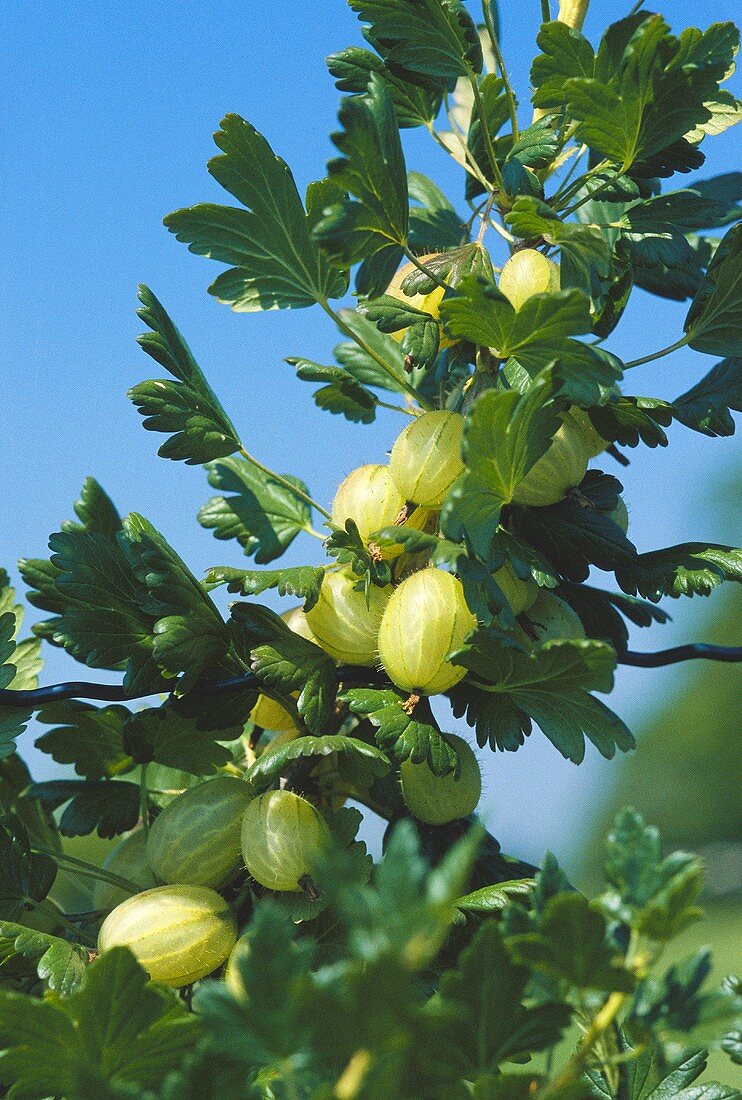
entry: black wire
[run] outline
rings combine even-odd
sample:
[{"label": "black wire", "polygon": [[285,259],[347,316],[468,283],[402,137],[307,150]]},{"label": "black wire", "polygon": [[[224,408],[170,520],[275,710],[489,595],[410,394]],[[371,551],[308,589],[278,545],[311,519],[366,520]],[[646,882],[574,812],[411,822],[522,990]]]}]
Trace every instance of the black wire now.
[{"label": "black wire", "polygon": [[[110,685],[81,681],[72,681],[30,690],[0,689],[0,706],[35,709],[52,702],[70,699],[91,699],[112,702],[125,702],[157,694],[143,692],[128,694],[121,685]],[[618,657],[619,664],[645,668],[659,667],[694,659],[704,659],[729,663],[742,662],[742,647],[725,647],[697,642],[650,653],[627,651]],[[260,682],[252,672],[225,680],[201,683],[188,694],[195,695],[212,695],[260,687]],[[337,680],[345,684],[384,686],[390,683],[381,671],[357,666],[342,666],[337,669]]]}]

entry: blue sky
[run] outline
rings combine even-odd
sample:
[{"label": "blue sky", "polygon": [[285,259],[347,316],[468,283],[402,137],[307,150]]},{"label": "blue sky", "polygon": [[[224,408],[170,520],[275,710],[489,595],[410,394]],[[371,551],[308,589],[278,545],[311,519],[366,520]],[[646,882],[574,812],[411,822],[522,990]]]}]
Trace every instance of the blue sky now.
[{"label": "blue sky", "polygon": [[[167,211],[202,200],[222,201],[223,194],[204,169],[214,150],[210,136],[225,112],[236,111],[254,123],[292,167],[300,188],[323,175],[339,97],[324,65],[325,54],[361,41],[358,21],[342,0],[205,4],[124,2],[113,7],[90,1],[11,0],[4,14],[4,172],[0,371],[2,390],[0,561],[14,574],[16,557],[44,555],[47,536],[69,515],[85,474],[96,475],[122,510],[144,512],[199,574],[209,565],[244,562],[238,547],[216,542],[194,522],[197,508],[211,493],[200,470],[156,458],[160,438],[145,432],[124,391],[156,371],[133,340],[142,327],[135,316],[137,282],[149,284],[177,322],[252,452],[279,470],[302,474],[319,500],[328,503],[343,475],[360,463],[382,461],[401,425],[391,412],[370,427],[357,427],[317,410],[283,358],[297,353],[327,363],[338,336],[318,310],[236,316],[205,293],[220,268],[187,252],[161,225]],[[712,498],[718,470],[735,471],[736,439],[710,440],[673,425],[667,451],[634,451],[628,472],[606,465],[624,481],[634,539],[641,550],[689,540],[735,541],[734,517],[716,510]],[[564,762],[538,733],[519,754],[484,758],[489,823],[509,848],[534,857],[567,841],[575,817],[584,818],[612,769],[594,753],[580,770]],[[627,360],[671,343],[681,332],[685,308],[639,293],[609,346]],[[716,360],[686,350],[631,373],[630,392],[674,398],[701,377]],[[656,672],[620,669],[612,704],[634,727],[682,678],[682,668]],[[540,0],[522,0],[516,24],[503,14],[503,42],[509,67],[525,103]],[[708,605],[696,600],[673,605],[674,624],[635,637],[636,649],[702,638]],[[407,165],[432,175],[462,207],[460,183],[440,150],[422,134],[406,132]],[[734,18],[738,6],[730,0],[670,0],[661,6],[674,29]],[[699,179],[734,168],[735,131],[703,146],[709,157]],[[586,31],[593,39],[607,20],[624,15],[631,4],[594,0]],[[45,683],[81,674],[70,658],[53,650],[44,675]],[[290,563],[314,560],[316,547],[310,539],[291,550]]]}]

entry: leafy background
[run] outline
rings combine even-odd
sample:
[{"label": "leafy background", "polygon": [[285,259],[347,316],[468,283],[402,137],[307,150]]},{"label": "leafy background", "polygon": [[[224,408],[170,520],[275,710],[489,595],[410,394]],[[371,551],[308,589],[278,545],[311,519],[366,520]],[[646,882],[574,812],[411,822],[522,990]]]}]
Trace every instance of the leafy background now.
[{"label": "leafy background", "polygon": [[[184,333],[252,453],[308,480],[316,497],[329,502],[340,479],[356,464],[377,461],[400,427],[391,412],[363,429],[315,409],[283,357],[296,354],[325,363],[338,336],[318,310],[233,316],[205,294],[211,265],[187,259],[160,222],[165,211],[223,194],[204,174],[214,121],[230,109],[249,117],[293,167],[300,189],[321,174],[333,148],[325,135],[336,127],[334,90],[322,56],[361,39],[356,19],[341,0],[285,5],[256,0],[248,8],[230,0],[218,6],[124,4],[113,19],[94,3],[13,3],[6,18],[4,47],[9,106],[0,124],[10,165],[1,302],[3,425],[0,435],[0,558],[17,584],[16,557],[42,555],[48,533],[69,515],[85,474],[95,473],[124,513],[136,509],[154,522],[197,574],[210,565],[243,563],[195,523],[196,508],[211,494],[197,471],[155,459],[155,438],[145,435],[124,391],[151,373],[133,338],[143,328],[134,315],[136,282],[151,285]],[[557,850],[578,881],[589,870],[576,859],[593,841],[591,822],[622,771],[593,752],[579,772],[541,738],[517,754],[486,757],[486,822],[508,850],[538,862],[547,847]],[[639,449],[626,472],[606,464],[625,483],[634,539],[640,549],[711,535],[719,543],[737,538],[734,510],[715,487],[735,477],[735,438],[709,440],[672,424],[668,451]],[[614,705],[637,733],[696,672],[684,666],[663,671],[619,669]],[[617,349],[626,360],[656,349],[680,332],[686,307],[639,293],[634,296]],[[673,624],[635,633],[635,648],[656,648],[687,640],[717,640],[710,617],[721,611],[723,597],[672,604]],[[696,352],[685,350],[633,373],[638,392],[682,393],[709,365]],[[504,45],[523,100],[540,12],[538,0],[519,5],[517,25],[504,14]],[[669,0],[662,8],[674,28],[736,17],[733,0]],[[422,133],[405,132],[410,161],[449,190],[453,176],[445,157]],[[702,176],[728,171],[733,165],[737,130],[713,141]],[[587,36],[624,11],[614,0],[592,0]],[[49,651],[44,683],[72,675],[70,659],[58,650]],[[651,818],[653,773],[626,775]],[[701,745],[715,722],[713,709],[700,707],[693,733]],[[306,562],[313,549],[294,546],[285,563]],[[733,672],[720,667],[709,683],[729,685]],[[21,745],[33,765],[33,727]]]}]

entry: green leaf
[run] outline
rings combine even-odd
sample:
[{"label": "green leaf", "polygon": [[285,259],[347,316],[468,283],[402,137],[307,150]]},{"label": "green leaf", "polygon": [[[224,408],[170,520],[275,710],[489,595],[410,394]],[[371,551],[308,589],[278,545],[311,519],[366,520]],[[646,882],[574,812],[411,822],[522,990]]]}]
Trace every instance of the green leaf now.
[{"label": "green leaf", "polygon": [[376,729],[376,739],[380,749],[394,758],[398,764],[408,759],[415,763],[426,761],[435,775],[445,775],[456,769],[460,764],[457,754],[445,736],[440,731],[429,707],[422,700],[410,714],[404,706],[404,697],[392,689],[353,688],[343,693],[342,700],[347,702],[352,713],[365,716]]},{"label": "green leaf", "polygon": [[603,40],[597,57],[594,77],[572,77],[566,81],[567,114],[577,123],[576,138],[620,165],[622,171],[665,151],[699,123],[707,121],[711,115],[704,105],[724,75],[724,70],[714,65],[668,64],[668,58],[679,48],[662,17],[641,12],[609,29]]},{"label": "green leaf", "polygon": [[108,1086],[132,1084],[156,1089],[170,1070],[174,1070],[195,1043],[202,1027],[172,993],[152,984],[127,948],[112,948],[88,969],[84,986],[66,998],[41,1001],[14,992],[0,992],[0,1039],[7,1048],[0,1062],[0,1080],[13,1086],[9,1095],[28,1098],[63,1094],[71,1100],[89,1100],[94,1096],[109,1096]]},{"label": "green leaf", "polygon": [[535,294],[517,311],[492,283],[485,279],[472,277],[464,280],[457,288],[457,295],[445,298],[441,304],[441,315],[447,334],[490,348],[499,359],[508,359],[525,375],[524,384],[516,383],[520,389],[548,365],[559,364],[554,377],[561,382],[560,392],[574,404],[595,404],[605,399],[604,390],[611,390],[621,375],[621,363],[596,347],[576,341],[573,336],[591,331],[590,299],[580,290],[574,289],[547,294]]},{"label": "green leaf", "polygon": [[603,591],[584,584],[574,584],[563,582],[558,585],[558,595],[567,601],[580,617],[587,637],[604,641],[613,646],[619,654],[623,654],[628,647],[629,633],[622,614],[636,625],[646,627],[655,622],[666,623],[670,617],[659,608],[649,603],[616,593]]},{"label": "green leaf", "polygon": [[277,589],[280,596],[290,595],[302,598],[304,602],[304,610],[308,611],[316,604],[325,572],[323,567],[302,566],[276,570],[244,570],[227,567],[213,567],[207,572],[204,583],[209,590],[226,583],[228,592],[244,595],[256,595],[270,589]]},{"label": "green leaf", "polygon": [[351,570],[359,579],[359,587],[363,587],[368,600],[369,587],[374,584],[382,588],[390,584],[392,578],[390,566],[385,560],[378,560],[377,555],[371,553],[363,539],[354,520],[349,518],[345,522],[345,529],[335,527],[324,544],[327,554],[336,559],[339,564],[348,565]]},{"label": "green leaf", "polygon": [[[359,342],[341,343],[334,348],[336,360],[361,383],[398,393],[405,393],[405,370],[404,355],[398,342],[391,336],[384,333],[354,309],[341,309],[339,314],[344,324]],[[390,366],[388,371],[383,370],[377,361],[365,349],[367,348]]]},{"label": "green leaf", "polygon": [[59,821],[59,830],[63,836],[82,836],[97,831],[99,836],[109,838],[133,829],[138,820],[140,793],[138,785],[127,781],[113,780],[97,782],[90,780],[53,780],[29,785],[26,797],[40,800],[45,807],[53,810],[69,802]]},{"label": "green leaf", "polygon": [[609,889],[600,899],[601,906],[611,917],[635,928],[637,932],[654,940],[665,941],[675,937],[701,916],[696,904],[702,885],[702,866],[697,856],[677,851],[663,860],[658,830],[646,825],[642,816],[630,808],[620,811],[608,839],[605,873]]},{"label": "green leaf", "polygon": [[[509,104],[503,81],[493,73],[489,73],[479,83],[479,98],[483,109],[480,114],[479,100],[473,99],[467,137],[467,147],[473,160],[487,177],[491,177],[493,171],[485,138],[485,130],[494,138],[509,117]],[[478,178],[468,173],[465,188],[465,198],[469,201],[484,192],[485,188]],[[471,94],[468,85],[466,91],[467,96]]]},{"label": "green leaf", "polygon": [[313,398],[318,407],[335,414],[341,414],[351,422],[368,424],[375,420],[378,400],[374,394],[355,379],[351,373],[340,367],[323,366],[302,358],[292,357],[286,360],[297,368],[297,376],[302,380],[328,383],[314,392]]},{"label": "green leaf", "polygon": [[381,548],[398,547],[408,554],[427,554],[426,560],[432,565],[455,568],[462,554],[461,546],[439,536],[403,526],[387,526],[371,534],[369,541]]},{"label": "green leaf", "polygon": [[463,647],[451,656],[452,663],[464,666],[483,687],[468,684],[465,690],[455,688],[451,696],[456,717],[466,714],[468,723],[476,726],[478,744],[512,751],[522,744],[534,721],[564,757],[578,764],[584,759],[586,736],[602,755],[610,760],[618,749],[625,752],[634,747],[633,737],[620,719],[589,693],[593,691],[610,692],[617,655],[611,647],[597,641],[550,641],[527,653],[502,640],[494,634],[480,627]]},{"label": "green leaf", "polygon": [[501,912],[512,898],[529,898],[533,890],[534,880],[525,878],[514,880],[508,880],[480,888],[457,899],[457,907],[463,911],[487,914],[497,913]]},{"label": "green leaf", "polygon": [[[135,574],[126,541],[120,533],[114,540],[95,530],[67,530],[50,536],[51,564],[56,571],[52,581],[59,617],[47,624],[55,640],[77,659],[92,667],[116,669],[125,667],[124,687],[131,692],[161,690],[162,677],[154,656],[154,616],[143,609],[141,585]],[[44,601],[48,606],[51,602],[43,591]]]},{"label": "green leaf", "polygon": [[739,1020],[742,1004],[738,981],[733,978],[725,980],[719,988],[706,992],[703,988],[711,969],[711,954],[709,948],[705,947],[670,967],[662,976],[646,978],[639,986],[626,1024],[632,1030],[637,1029],[640,1034],[650,1028],[659,1026],[664,1034],[671,1033],[686,1035],[692,1032],[696,1041],[708,1038],[716,1044],[725,1031]]},{"label": "green leaf", "polygon": [[536,40],[542,52],[536,56],[531,66],[531,84],[534,89],[532,101],[536,108],[554,109],[563,106],[566,100],[566,81],[572,78],[593,78],[595,60],[593,48],[584,36],[564,23],[556,20],[542,25]]},{"label": "green leaf", "polygon": [[139,299],[143,303],[137,314],[152,331],[137,338],[145,351],[177,380],[152,380],[141,383],[129,390],[128,395],[144,417],[144,427],[149,430],[173,434],[157,451],[161,457],[184,461],[188,464],[198,464],[231,454],[240,449],[241,444],[235,429],[202,373],[183,338],[154,294],[145,286],[139,286]]},{"label": "green leaf", "polygon": [[427,273],[434,275],[454,288],[458,288],[467,277],[482,277],[490,286],[494,282],[494,272],[491,259],[485,248],[478,242],[474,241],[446,249],[426,258],[424,266],[426,271],[413,268],[401,283],[401,290],[407,294],[423,293],[427,294],[433,291],[438,284]]},{"label": "green leaf", "polygon": [[366,94],[372,74],[376,73],[386,84],[391,94],[400,128],[411,128],[432,123],[440,110],[441,93],[413,84],[392,72],[381,59],[369,51],[358,47],[349,47],[344,50],[328,56],[326,60],[329,71],[336,80],[336,86],[340,91],[358,94]]},{"label": "green leaf", "polygon": [[609,571],[631,567],[637,555],[636,549],[621,529],[607,513],[617,504],[622,485],[617,480],[593,469],[588,473],[578,489],[581,496],[571,495],[554,505],[537,508],[512,507],[512,523],[514,532],[544,555],[560,573],[570,580],[581,581],[587,579],[591,565]]},{"label": "green leaf", "polygon": [[440,985],[441,1008],[450,1010],[450,1017],[441,1020],[437,1057],[457,1067],[461,1076],[473,1081],[485,1074],[495,1073],[502,1062],[521,1059],[558,1041],[571,1016],[571,1007],[565,1004],[547,1003],[527,1008],[522,1003],[529,978],[528,970],[512,962],[497,923],[490,920],[481,926],[459,957],[457,969],[444,973]]},{"label": "green leaf", "polygon": [[702,284],[706,270],[718,245],[718,240],[687,233],[686,238],[690,247],[690,255],[683,266],[671,268],[661,264],[651,266],[643,265],[636,259],[632,264],[636,285],[655,295],[673,300],[683,301],[693,298]]},{"label": "green leaf", "polygon": [[616,572],[618,583],[625,592],[658,602],[664,595],[674,597],[700,595],[707,596],[724,581],[742,581],[742,549],[707,543],[687,543],[640,555],[630,564],[621,566]]},{"label": "green leaf", "polygon": [[408,191],[410,199],[419,204],[409,207],[408,241],[411,248],[417,252],[434,253],[460,246],[465,233],[464,220],[456,211],[447,198],[432,180],[420,173],[411,171],[408,174]]},{"label": "green leaf", "polygon": [[293,632],[279,616],[260,605],[242,602],[232,606],[232,619],[242,634],[242,644],[250,653],[252,670],[267,687],[287,696],[298,691],[297,708],[311,734],[322,735],[330,718],[336,695],[336,671],[334,661],[317,646]]},{"label": "green leaf", "polygon": [[313,945],[310,939],[294,940],[294,925],[285,919],[278,904],[272,900],[264,900],[259,905],[246,934],[235,954],[234,970],[240,993],[233,993],[225,983],[204,983],[197,995],[198,1012],[206,1027],[211,1047],[236,1060],[253,1071],[257,1068],[283,1062],[305,1046],[306,1026],[302,1019],[301,1003],[313,954]]},{"label": "green leaf", "polygon": [[208,288],[214,296],[241,312],[286,308],[300,308],[341,296],[347,287],[344,275],[333,268],[312,240],[301,200],[290,170],[258,131],[238,115],[230,114],[224,118],[214,140],[223,153],[209,162],[209,171],[247,210],[205,203],[167,215],[165,225],[193,252],[232,266]]},{"label": "green leaf", "polygon": [[348,204],[343,210],[340,223],[331,215],[319,222],[314,231],[315,236],[335,257],[348,264],[361,260],[365,261],[358,274],[357,287],[359,293],[373,297],[383,292],[400,262],[408,228],[408,197],[405,165],[391,93],[377,75],[372,75],[366,96],[343,99],[338,116],[343,130],[332,135],[332,140],[343,156],[328,163],[329,176],[357,198],[358,202]]},{"label": "green leaf", "polygon": [[381,53],[388,67],[412,83],[442,91],[451,91],[458,77],[482,71],[483,59],[479,37],[473,20],[459,0],[350,0],[350,6],[368,26],[367,37]]},{"label": "green leaf", "polygon": [[[181,712],[174,703],[169,701],[159,707],[149,708],[136,712],[127,719],[123,732],[125,747],[138,763],[154,763],[196,776],[209,776],[233,759],[229,748],[219,742],[241,735],[244,726],[244,714],[249,712],[250,706],[243,708],[239,719],[232,729],[219,728],[211,731],[202,728],[197,716],[190,716]],[[252,696],[257,701],[257,691]]]},{"label": "green leaf", "polygon": [[726,356],[735,356],[739,350],[739,334],[742,323],[742,226],[738,225],[729,230],[716,251],[701,285],[691,305],[684,326],[689,346],[699,351]]},{"label": "green leaf", "polygon": [[393,961],[394,968],[409,972],[421,971],[434,959],[448,935],[456,914],[456,901],[469,880],[482,834],[481,828],[473,828],[449,848],[441,860],[431,869],[421,854],[414,824],[407,817],[396,824],[370,884],[345,890],[337,888],[332,902],[349,928],[351,956],[366,967],[372,967],[382,960]]},{"label": "green leaf", "polygon": [[577,894],[563,894],[549,900],[540,921],[538,931],[511,936],[507,940],[509,950],[517,962],[541,971],[550,976],[567,981],[578,989],[630,992],[635,984],[635,976],[624,968],[615,950],[607,940],[607,928],[605,918],[593,908],[584,896]]},{"label": "green leaf", "polygon": [[[83,702],[65,701],[46,705],[38,714],[40,722],[56,727],[37,739],[35,747],[48,754],[59,764],[74,764],[76,773],[94,781],[126,774],[138,764],[153,762],[198,775],[208,775],[232,758],[229,750],[217,743],[213,734],[200,728],[196,720],[178,712],[170,702],[158,708],[149,708],[132,714],[126,707],[111,705],[98,708]],[[221,741],[226,739],[225,730],[220,730]],[[245,721],[241,721],[235,735],[241,731]]]},{"label": "green leaf", "polygon": [[220,666],[227,654],[229,642],[225,623],[209,596],[181,559],[154,527],[140,515],[133,513],[124,519],[124,529],[134,564],[135,573],[148,594],[147,608],[157,619],[154,629],[154,658],[169,677],[181,676],[177,689],[177,694],[185,694],[205,672]]},{"label": "green leaf", "polygon": [[442,519],[445,534],[455,541],[465,540],[474,553],[486,563],[490,563],[502,505],[512,500],[514,492],[529,470],[547,449],[558,423],[551,397],[552,385],[549,377],[540,377],[523,396],[514,391],[499,392],[487,391],[478,398],[465,420],[462,451],[467,470],[456,484],[443,508]]},{"label": "green leaf", "polygon": [[[444,300],[441,305],[441,316],[448,335],[466,339],[481,346],[490,347],[499,358],[505,359],[512,355],[523,356],[528,348],[562,340],[568,336],[590,331],[589,304],[585,296],[574,291],[532,295],[518,312],[493,284],[481,278],[471,277],[460,282],[457,295]],[[550,362],[558,356],[551,354]]]},{"label": "green leaf", "polygon": [[31,852],[31,843],[27,830],[19,817],[12,814],[5,814],[0,817],[0,920],[16,921],[22,916],[26,909],[43,900],[53,885],[57,870],[55,862],[45,855]]},{"label": "green leaf", "polygon": [[0,938],[10,940],[14,951],[17,955],[38,960],[36,968],[38,977],[47,983],[49,989],[66,997],[82,984],[88,960],[88,952],[86,948],[50,934],[41,932],[7,921],[0,921]]},{"label": "green leaf", "polygon": [[273,750],[269,746],[245,775],[257,794],[270,787],[275,779],[283,773],[287,765],[297,759],[309,757],[322,757],[333,754],[347,754],[354,757],[370,782],[375,778],[387,774],[391,765],[384,753],[359,739],[342,735],[327,735],[318,737],[306,736],[299,737]]},{"label": "green leaf", "polygon": [[674,418],[686,426],[707,436],[728,436],[734,434],[735,426],[730,410],[742,412],[742,357],[726,359],[719,363],[695,386],[672,402]]},{"label": "green leaf", "polygon": [[[211,463],[208,468],[209,485],[234,495],[212,497],[200,509],[198,517],[202,526],[214,530],[215,537],[221,540],[236,539],[249,557],[254,555],[257,564],[265,564],[281,556],[300,531],[306,529],[310,523],[311,513],[309,506],[287,487],[242,458],[232,457]],[[307,488],[302,481],[289,475],[282,475],[288,483],[305,493]]]},{"label": "green leaf", "polygon": [[[39,641],[29,639],[19,642],[17,638],[23,619],[22,606],[15,603],[14,591],[10,586],[7,573],[0,568],[0,690],[27,690],[35,688],[38,682],[38,673],[42,666]],[[15,752],[15,739],[24,732],[33,712],[25,707],[0,706],[0,760]]]},{"label": "green leaf", "polygon": [[604,439],[619,443],[623,446],[637,447],[640,441],[650,448],[667,445],[667,437],[662,428],[669,425],[673,418],[673,407],[659,399],[620,395],[613,398],[604,405],[590,409],[589,415],[594,427]]},{"label": "green leaf", "polygon": [[132,770],[135,762],[125,749],[123,730],[126,719],[130,717],[130,712],[124,706],[110,705],[98,708],[88,703],[77,701],[61,701],[45,705],[37,714],[39,722],[54,727],[35,741],[35,748],[50,755],[55,762],[62,764],[74,764],[76,773],[92,780],[115,777]]},{"label": "green leaf", "polygon": [[722,226],[739,216],[730,203],[706,196],[697,190],[686,189],[654,197],[630,206],[620,220],[623,227],[622,238],[630,242],[632,261],[649,266],[663,265],[672,268],[692,262],[693,251],[686,235],[694,231]]}]

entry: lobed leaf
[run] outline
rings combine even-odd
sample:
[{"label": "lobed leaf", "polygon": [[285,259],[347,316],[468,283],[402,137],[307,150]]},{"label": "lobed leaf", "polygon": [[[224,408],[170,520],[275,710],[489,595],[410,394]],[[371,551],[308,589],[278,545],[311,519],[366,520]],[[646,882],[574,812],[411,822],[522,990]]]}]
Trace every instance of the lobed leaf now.
[{"label": "lobed leaf", "polygon": [[305,307],[343,295],[346,285],[344,274],[332,268],[322,251],[312,241],[306,217],[292,174],[284,161],[275,155],[265,138],[253,126],[236,114],[228,114],[213,139],[222,152],[209,163],[209,171],[247,210],[206,203],[173,212],[164,219],[166,226],[195,253],[232,266],[216,279],[208,291],[240,312]]}]

